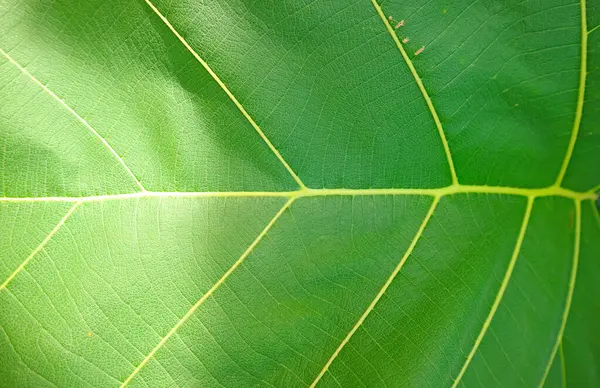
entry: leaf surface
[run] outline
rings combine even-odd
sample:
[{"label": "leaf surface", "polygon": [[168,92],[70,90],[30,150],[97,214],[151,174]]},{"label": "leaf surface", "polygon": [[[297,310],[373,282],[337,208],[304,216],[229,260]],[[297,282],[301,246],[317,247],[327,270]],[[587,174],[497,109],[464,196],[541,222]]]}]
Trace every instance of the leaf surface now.
[{"label": "leaf surface", "polygon": [[497,1],[248,1],[149,0],[31,1],[0,0],[0,387],[343,386],[592,387],[600,385],[600,345],[597,341],[600,221],[595,201],[600,182],[600,9],[599,0]]}]

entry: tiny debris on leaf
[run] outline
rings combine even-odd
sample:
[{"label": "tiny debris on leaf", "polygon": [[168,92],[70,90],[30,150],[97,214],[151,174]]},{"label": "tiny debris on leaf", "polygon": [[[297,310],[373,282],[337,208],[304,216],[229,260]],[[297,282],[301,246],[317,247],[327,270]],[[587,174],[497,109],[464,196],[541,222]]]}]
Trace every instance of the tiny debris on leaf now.
[{"label": "tiny debris on leaf", "polygon": [[405,44],[409,42],[409,38],[407,37],[405,38],[401,41]]},{"label": "tiny debris on leaf", "polygon": [[404,20],[402,20],[396,24],[394,28],[397,29],[403,26],[404,24]]},{"label": "tiny debris on leaf", "polygon": [[416,56],[423,52],[424,50],[424,46],[422,46],[422,47],[418,49],[415,53],[415,57]]}]

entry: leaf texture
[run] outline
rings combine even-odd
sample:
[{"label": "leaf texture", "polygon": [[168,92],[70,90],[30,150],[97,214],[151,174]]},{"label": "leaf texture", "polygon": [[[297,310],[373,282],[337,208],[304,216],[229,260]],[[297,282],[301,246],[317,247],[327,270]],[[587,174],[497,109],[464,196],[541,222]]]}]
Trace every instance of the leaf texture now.
[{"label": "leaf texture", "polygon": [[171,387],[175,386],[374,387],[594,387],[600,385],[598,282],[600,278],[600,216],[595,202],[600,183],[600,8],[599,0],[320,1],[89,0],[0,1],[0,387]]}]

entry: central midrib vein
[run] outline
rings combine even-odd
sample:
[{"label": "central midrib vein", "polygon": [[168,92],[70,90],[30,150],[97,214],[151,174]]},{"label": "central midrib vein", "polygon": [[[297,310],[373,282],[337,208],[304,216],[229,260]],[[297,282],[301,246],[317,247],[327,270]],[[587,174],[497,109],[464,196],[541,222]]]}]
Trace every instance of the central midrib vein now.
[{"label": "central midrib vein", "polygon": [[578,200],[595,199],[599,196],[595,193],[596,189],[584,192],[575,191],[560,187],[553,186],[542,188],[525,188],[498,186],[474,185],[462,185],[458,184],[439,188],[380,188],[362,189],[328,188],[315,189],[305,188],[293,191],[247,191],[199,192],[158,192],[152,191],[91,196],[69,197],[0,197],[0,202],[97,202],[109,200],[121,200],[158,197],[163,198],[240,197],[284,197],[291,198],[314,197],[343,196],[409,195],[445,196],[456,194],[485,194],[512,195],[530,197],[545,197],[552,196],[563,197]]}]

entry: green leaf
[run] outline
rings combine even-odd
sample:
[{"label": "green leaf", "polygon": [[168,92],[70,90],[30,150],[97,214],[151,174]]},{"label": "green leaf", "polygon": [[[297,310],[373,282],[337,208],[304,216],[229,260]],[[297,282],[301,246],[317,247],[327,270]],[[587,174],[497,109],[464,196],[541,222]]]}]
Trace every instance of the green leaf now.
[{"label": "green leaf", "polygon": [[594,202],[600,185],[600,2],[596,0],[322,1],[0,0],[0,387],[344,386],[593,387],[600,386],[599,298],[600,215]]}]

